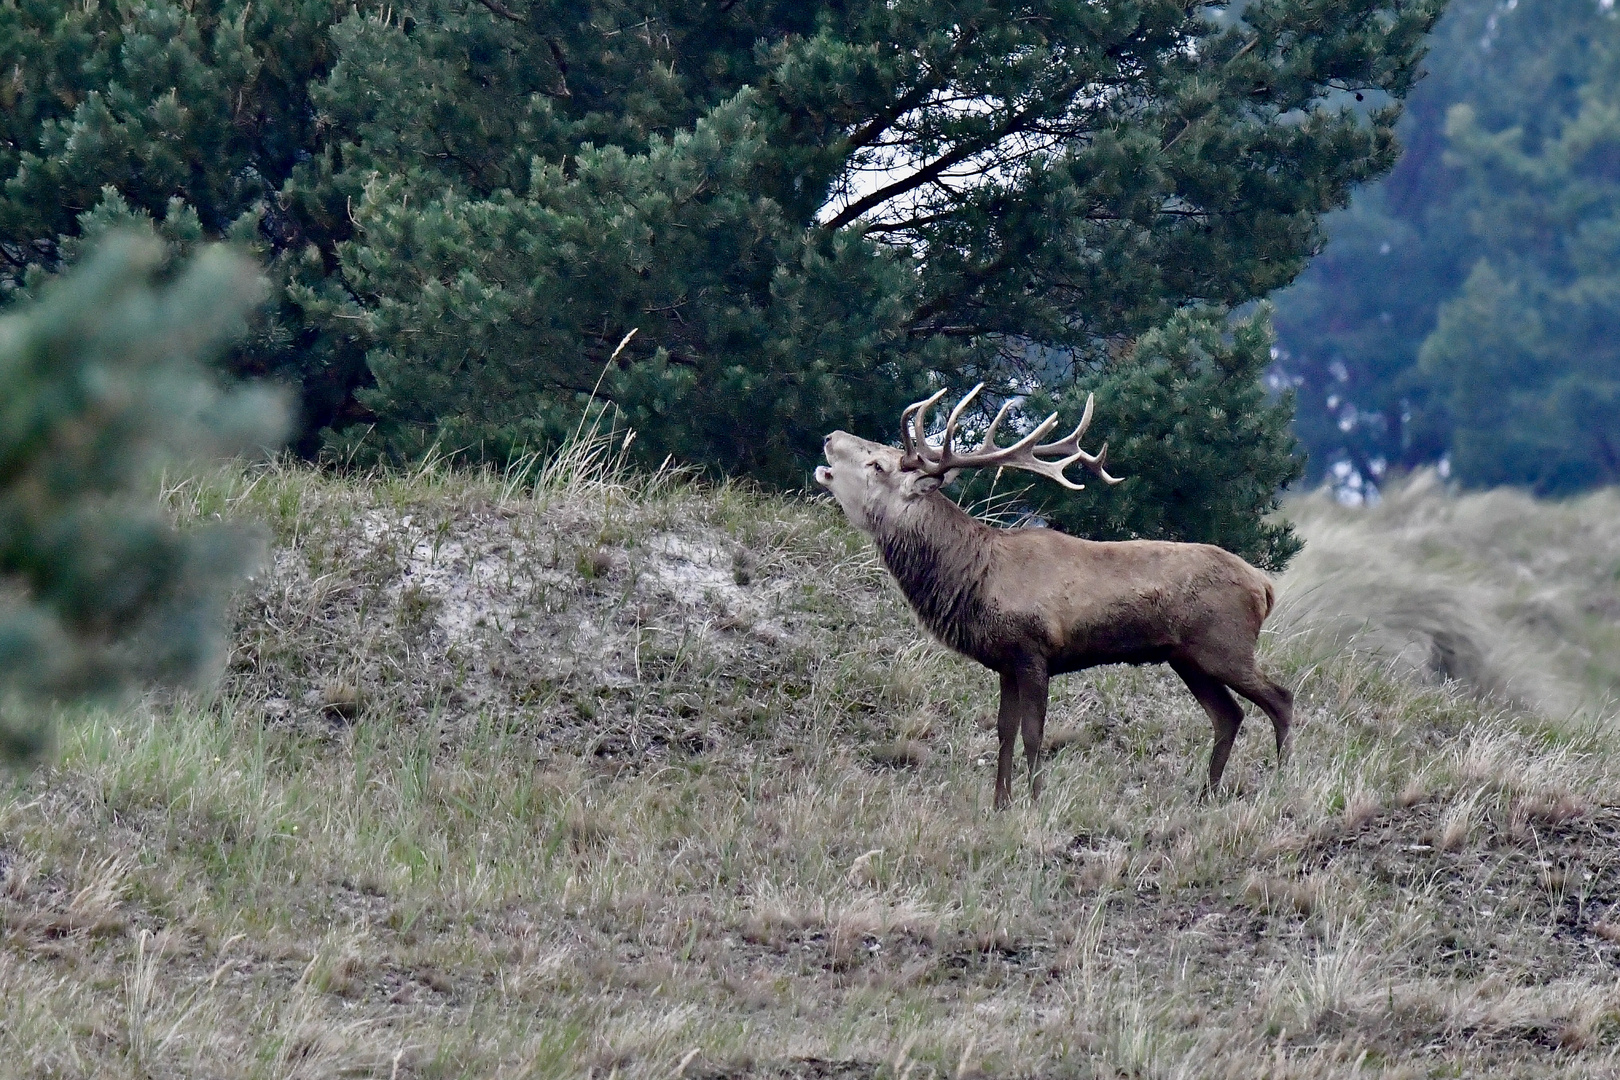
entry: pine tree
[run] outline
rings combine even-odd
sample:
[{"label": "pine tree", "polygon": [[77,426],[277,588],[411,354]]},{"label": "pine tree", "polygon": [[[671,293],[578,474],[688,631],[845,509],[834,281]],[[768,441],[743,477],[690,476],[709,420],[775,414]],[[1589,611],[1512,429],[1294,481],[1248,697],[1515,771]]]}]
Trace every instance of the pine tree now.
[{"label": "pine tree", "polygon": [[1273,361],[1268,309],[1232,321],[1217,309],[1189,309],[1141,337],[1129,359],[1082,378],[1065,395],[1060,407],[1065,415],[1079,415],[1087,393],[1096,393],[1096,440],[1106,441],[1109,472],[1123,479],[1117,487],[1089,481],[1083,494],[1031,491],[1037,505],[1060,528],[1095,539],[1199,539],[1240,553],[1265,569],[1281,570],[1302,544],[1285,523],[1267,517],[1278,505],[1278,493],[1304,470],[1290,426],[1292,395],[1271,396],[1262,377]]},{"label": "pine tree", "polygon": [[[1063,358],[1032,373],[1050,390],[1089,385],[1148,387],[1207,361],[1208,350],[1170,359],[1161,350],[1195,339],[1177,312],[1196,303],[1201,327],[1224,326],[1223,313],[1290,280],[1316,242],[1316,217],[1393,161],[1392,125],[1436,5],[1258,3],[1222,24],[1201,5],[1047,7],[906,3],[831,8],[758,49],[706,4],[674,9],[633,43],[641,70],[669,71],[672,78],[627,107],[595,60],[610,4],[571,24],[536,4],[521,18],[485,20],[476,8],[436,7],[415,26],[351,25],[326,107],[363,136],[355,155],[396,148],[392,133],[467,133],[477,125],[532,130],[557,156],[532,162],[415,146],[412,167],[373,182],[354,211],[361,229],[340,255],[366,305],[332,311],[366,325],[377,384],[361,394],[396,445],[545,442],[598,384],[658,453],[789,483],[801,481],[829,427],[891,436],[899,408],[935,383],[988,376],[1008,394],[1029,384],[1029,354]],[[1248,364],[1244,382],[1202,377],[1146,396],[1164,415],[1117,409],[1158,436],[1180,422],[1190,385],[1223,391],[1215,415],[1252,405],[1266,438],[1225,440],[1223,466],[1194,480],[1187,469],[1214,466],[1211,455],[1135,455],[1137,497],[1103,531],[1217,540],[1276,566],[1293,544],[1260,524],[1275,494],[1262,483],[1295,474],[1290,444]],[[506,46],[475,72],[445,64],[471,32],[458,18]],[[613,132],[591,105],[618,120],[627,108],[691,117],[671,136],[654,123]],[[388,73],[433,64],[433,94],[413,96]],[[541,56],[541,42],[556,62],[509,77],[500,57]],[[788,7],[737,5],[738,12],[788,30]],[[603,372],[604,357],[629,326],[642,331],[618,367]],[[1074,528],[1103,522],[1047,501],[1053,519]],[[714,69],[736,77],[697,96]],[[584,145],[574,133],[587,125],[602,144]]]},{"label": "pine tree", "polygon": [[[300,390],[300,414],[309,432],[341,415],[364,368],[363,352],[347,333],[325,333],[288,299],[288,285],[310,279],[318,292],[336,286],[325,263],[350,230],[342,192],[322,186],[327,204],[288,199],[294,180],[331,172],[320,120],[310,97],[335,62],[329,29],[353,7],[335,0],[157,0],[139,3],[61,3],[56,0],[0,2],[0,180],[0,303],[36,295],[40,281],[75,261],[84,239],[117,227],[156,228],[171,245],[169,258],[182,258],[204,241],[227,239],[267,264],[273,288],[246,335],[223,355],[224,366],[241,375],[276,377]],[[311,453],[319,443],[307,435],[300,444]]]},{"label": "pine tree", "polygon": [[[1028,389],[1030,355],[1062,358],[1041,367],[1054,394],[1084,375],[1127,378],[1135,343],[1189,309],[1233,310],[1289,282],[1318,244],[1317,219],[1394,162],[1393,125],[1442,0],[1257,0],[1241,5],[1178,2],[1025,4],[972,0],[859,0],[853,3],[438,0],[362,10],[304,0],[165,0],[96,10],[100,37],[60,29],[81,19],[41,2],[1,10],[0,63],[23,62],[34,34],[79,81],[68,95],[39,95],[13,136],[17,154],[0,213],[0,247],[25,266],[62,250],[110,188],[165,229],[193,208],[203,234],[252,246],[269,264],[277,288],[264,324],[231,360],[236,370],[297,375],[307,423],[332,450],[410,457],[431,445],[497,458],[558,439],[594,391],[637,429],[642,450],[790,486],[803,483],[828,428],[892,436],[900,406],[934,385],[988,378],[1008,394]],[[1289,471],[1272,439],[1245,450],[1255,476]],[[1185,521],[1263,514],[1266,497]],[[51,176],[71,180],[68,209],[49,212]],[[172,57],[130,79],[128,55]],[[640,333],[615,365],[607,357],[628,329]]]},{"label": "pine tree", "polygon": [[1481,255],[1459,293],[1440,308],[1437,327],[1423,345],[1418,366],[1451,433],[1452,462],[1459,480],[1470,485],[1522,484],[1544,494],[1563,494],[1598,485],[1620,483],[1620,263],[1620,33],[1618,26],[1590,80],[1580,89],[1580,108],[1566,123],[1538,139],[1519,127],[1491,132],[1468,105],[1454,106],[1448,124],[1453,162],[1463,173],[1480,229]]},{"label": "pine tree", "polygon": [[[1517,413],[1546,431],[1539,452],[1563,478],[1555,482],[1526,469],[1482,468],[1467,431],[1486,404],[1457,396],[1464,380],[1493,395],[1510,389],[1500,378],[1537,386],[1581,359],[1581,342],[1541,340],[1530,367],[1482,357],[1475,368],[1467,338],[1479,330],[1502,348],[1528,325],[1582,318],[1554,301],[1546,283],[1524,278],[1520,246],[1531,220],[1554,245],[1589,246],[1610,212],[1593,194],[1591,166],[1526,184],[1524,175],[1486,165],[1484,136],[1507,134],[1527,162],[1558,154],[1564,131],[1593,123],[1593,96],[1613,74],[1620,24],[1612,5],[1593,0],[1455,0],[1437,29],[1426,64],[1431,74],[1414,90],[1398,133],[1408,149],[1387,180],[1360,190],[1349,209],[1325,222],[1330,242],[1297,284],[1277,296],[1281,369],[1299,385],[1297,431],[1310,452],[1313,478],[1341,462],[1370,479],[1386,466],[1416,466],[1450,454],[1471,482],[1533,483],[1547,490],[1569,490],[1569,453],[1586,461],[1583,483],[1608,482],[1595,444],[1540,407]],[[1493,269],[1473,278],[1482,257]],[[1569,283],[1568,267],[1552,275]]]},{"label": "pine tree", "polygon": [[150,279],[164,251],[151,237],[114,236],[74,274],[47,287],[39,301],[0,318],[0,578],[0,762],[27,759],[44,745],[51,702],[154,680],[189,681],[208,674],[222,655],[225,593],[256,560],[260,545],[253,536],[226,525],[178,530],[156,506],[155,469],[192,457],[269,444],[278,438],[284,414],[278,396],[261,391],[222,391],[196,363],[216,342],[240,329],[244,314],[260,293],[258,276],[241,260],[214,248],[191,260],[171,283],[157,288]]}]

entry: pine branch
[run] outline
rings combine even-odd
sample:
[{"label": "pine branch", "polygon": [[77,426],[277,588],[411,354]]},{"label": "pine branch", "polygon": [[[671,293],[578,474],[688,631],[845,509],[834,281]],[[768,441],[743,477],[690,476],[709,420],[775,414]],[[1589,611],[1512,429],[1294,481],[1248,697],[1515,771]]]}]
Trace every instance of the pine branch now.
[{"label": "pine branch", "polygon": [[[949,168],[993,147],[1005,139],[1026,129],[1036,121],[1039,105],[1011,114],[986,138],[965,143],[906,177],[856,200],[822,227],[828,231],[835,231],[864,214],[869,209],[935,181]],[[1054,97],[1066,99],[1078,91],[1084,80],[1077,80],[1062,88]]]},{"label": "pine branch", "polygon": [[527,19],[506,6],[498,0],[477,0],[480,4],[496,15],[514,22],[526,23]]},{"label": "pine branch", "polygon": [[960,57],[977,33],[977,25],[969,24],[961,33],[952,47],[942,59],[948,63],[930,68],[930,77],[922,80],[911,90],[849,137],[846,144],[849,150],[861,149],[871,144],[907,113],[918,106],[932,93],[947,84],[953,71],[948,62]]}]

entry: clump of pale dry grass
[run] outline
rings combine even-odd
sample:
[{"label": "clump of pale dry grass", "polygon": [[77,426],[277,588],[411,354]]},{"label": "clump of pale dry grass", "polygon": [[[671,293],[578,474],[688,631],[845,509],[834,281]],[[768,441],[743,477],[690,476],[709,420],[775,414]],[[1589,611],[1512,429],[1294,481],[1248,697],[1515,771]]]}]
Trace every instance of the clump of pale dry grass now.
[{"label": "clump of pale dry grass", "polygon": [[56,764],[0,798],[0,1076],[984,1077],[997,1076],[1298,1077],[1418,1074],[1585,1075],[1611,1064],[1620,895],[1615,754],[1603,726],[1558,724],[1296,638],[1271,642],[1266,662],[1299,691],[1296,759],[1280,773],[1254,730],[1240,741],[1222,797],[1199,798],[1209,725],[1186,691],[1161,669],[1107,669],[1055,684],[1051,727],[1067,733],[1040,806],[991,813],[993,678],[922,639],[871,554],[832,506],[625,468],[622,438],[607,438],[496,477],[442,467],[348,479],[281,465],[172,489],[185,514],[257,514],[275,530],[276,559],[243,603],[231,674],[218,701],[158,701],[81,720]]},{"label": "clump of pale dry grass", "polygon": [[1607,491],[1564,502],[1545,502],[1507,489],[1461,496],[1447,489],[1430,469],[1391,487],[1378,508],[1343,508],[1322,493],[1292,500],[1285,511],[1307,544],[1282,579],[1278,608],[1270,629],[1323,656],[1351,652],[1403,674],[1460,682],[1484,693],[1558,715],[1607,713],[1620,688],[1620,496]]}]

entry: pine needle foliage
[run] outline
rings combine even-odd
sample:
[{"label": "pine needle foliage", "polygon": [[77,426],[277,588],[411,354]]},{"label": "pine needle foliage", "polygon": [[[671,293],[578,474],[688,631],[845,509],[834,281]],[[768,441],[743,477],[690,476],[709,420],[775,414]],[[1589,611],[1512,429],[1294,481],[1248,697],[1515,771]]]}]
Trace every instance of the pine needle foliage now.
[{"label": "pine needle foliage", "polygon": [[260,558],[260,540],[223,523],[178,530],[158,507],[155,480],[161,467],[188,459],[278,441],[285,415],[278,396],[259,390],[224,391],[199,365],[199,360],[239,327],[261,291],[258,277],[244,261],[217,248],[201,254],[168,283],[152,280],[164,249],[150,237],[126,235],[111,239],[75,273],[50,285],[39,301],[0,319],[0,621],[0,761],[23,759],[43,748],[49,701],[108,692],[139,681],[191,681],[211,671],[221,656],[226,591]]},{"label": "pine needle foliage", "polygon": [[[400,8],[309,0],[166,0],[82,7],[30,1],[0,7],[0,70],[15,71],[0,151],[0,288],[23,289],[72,260],[71,240],[118,218],[147,218],[176,245],[227,237],[260,255],[275,285],[260,321],[227,362],[237,372],[277,375],[302,388],[303,448],[354,461],[419,458],[430,447],[501,461],[559,445],[594,392],[638,432],[637,453],[788,487],[804,485],[828,429],[892,439],[900,408],[938,385],[988,380],[1010,394],[1037,382],[1057,395],[1097,374],[1128,383],[1144,337],[1190,310],[1232,311],[1291,281],[1320,243],[1317,219],[1395,161],[1394,124],[1444,0],[1038,3],[992,0],[859,0],[849,3],[680,0],[425,0]],[[1262,514],[1271,496],[1243,504],[1209,477],[1194,488],[1227,504],[1175,511],[1178,522]],[[1271,436],[1245,446],[1246,473],[1271,476],[1287,440]],[[633,328],[635,344],[611,364],[613,346]]]},{"label": "pine needle foliage", "polygon": [[1047,513],[1060,528],[1096,539],[1198,539],[1236,551],[1268,570],[1281,570],[1302,545],[1290,526],[1270,513],[1278,508],[1277,494],[1304,471],[1289,424],[1292,396],[1272,397],[1261,379],[1272,358],[1268,309],[1233,322],[1217,311],[1195,309],[1182,312],[1141,338],[1131,359],[1080,383],[1064,397],[1065,415],[1081,412],[1086,392],[1096,392],[1099,438],[1107,438],[1110,470],[1124,478],[1116,488],[1089,481],[1085,492],[1073,494],[1042,493]]}]

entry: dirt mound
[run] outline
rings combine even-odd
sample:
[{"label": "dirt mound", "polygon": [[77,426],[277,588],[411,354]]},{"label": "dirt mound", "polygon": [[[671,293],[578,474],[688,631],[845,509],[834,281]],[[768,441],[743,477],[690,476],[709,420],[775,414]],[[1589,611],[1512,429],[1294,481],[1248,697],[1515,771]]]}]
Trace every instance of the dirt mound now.
[{"label": "dirt mound", "polygon": [[[236,697],[257,701],[279,722],[309,725],[349,723],[361,714],[436,718],[450,730],[481,722],[534,731],[550,744],[614,758],[710,746],[731,728],[757,726],[776,696],[805,695],[813,663],[804,599],[824,590],[860,595],[793,550],[805,524],[758,517],[742,533],[695,513],[690,499],[681,513],[644,504],[598,505],[577,496],[565,499],[513,497],[500,503],[449,497],[399,506],[343,507],[301,515],[315,526],[282,547],[238,615],[243,632],[230,663],[229,691]],[[845,576],[870,575],[857,556]]]}]

